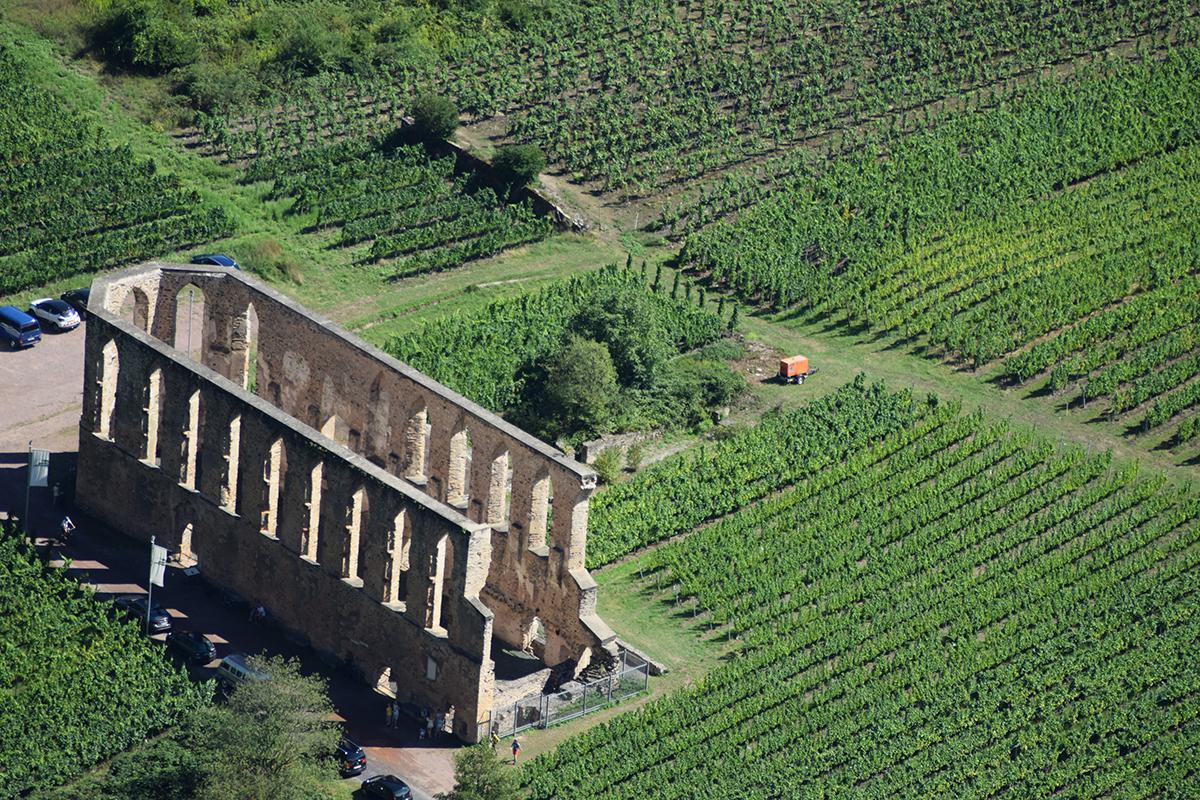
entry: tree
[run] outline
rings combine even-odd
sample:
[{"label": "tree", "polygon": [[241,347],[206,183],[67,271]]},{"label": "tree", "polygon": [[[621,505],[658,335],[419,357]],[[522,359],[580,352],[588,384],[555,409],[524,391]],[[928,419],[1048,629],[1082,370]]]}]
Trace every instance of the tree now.
[{"label": "tree", "polygon": [[418,95],[413,101],[410,112],[414,122],[414,130],[419,137],[425,140],[448,139],[458,127],[458,111],[448,98],[433,93],[425,92]]},{"label": "tree", "polygon": [[562,347],[544,363],[539,386],[535,384],[530,405],[533,413],[554,422],[559,432],[601,432],[610,424],[619,390],[617,372],[608,349],[603,343],[570,335]]},{"label": "tree", "polygon": [[438,800],[519,800],[520,795],[515,772],[507,768],[491,748],[483,745],[476,745],[461,750],[455,757],[455,789],[448,793],[438,794]]},{"label": "tree", "polygon": [[320,796],[320,785],[335,774],[331,757],[341,734],[332,719],[334,709],[327,696],[325,681],[320,677],[302,675],[296,660],[252,657],[253,667],[270,675],[267,680],[245,680],[235,688],[227,702],[203,709],[194,716],[184,737],[201,760],[204,777],[198,797],[204,800],[293,800],[306,800]]},{"label": "tree", "polygon": [[542,152],[536,145],[525,144],[523,145],[508,145],[498,148],[493,158],[492,164],[500,180],[512,189],[525,186],[534,180],[546,168],[546,159]]},{"label": "tree", "polygon": [[589,303],[577,313],[569,328],[581,336],[603,343],[607,346],[621,386],[644,389],[652,386],[662,365],[675,354],[671,333],[666,330],[649,295],[637,287],[605,287],[596,292]]}]

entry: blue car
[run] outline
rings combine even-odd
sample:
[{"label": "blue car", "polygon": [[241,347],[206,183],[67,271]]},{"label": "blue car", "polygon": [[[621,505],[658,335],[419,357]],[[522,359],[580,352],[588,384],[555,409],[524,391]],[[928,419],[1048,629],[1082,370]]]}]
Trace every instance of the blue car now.
[{"label": "blue car", "polygon": [[0,306],[0,340],[6,341],[12,348],[31,347],[41,340],[41,329],[36,319],[13,305]]},{"label": "blue car", "polygon": [[197,265],[202,265],[223,267],[235,269],[241,269],[236,260],[229,256],[224,254],[202,254],[191,257],[191,263]]}]

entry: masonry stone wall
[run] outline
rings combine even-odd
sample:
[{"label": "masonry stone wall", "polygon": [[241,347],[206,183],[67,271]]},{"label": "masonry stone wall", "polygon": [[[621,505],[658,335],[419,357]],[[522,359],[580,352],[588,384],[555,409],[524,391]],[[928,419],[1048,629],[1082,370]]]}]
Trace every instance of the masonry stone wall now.
[{"label": "masonry stone wall", "polygon": [[545,630],[545,662],[581,670],[592,658],[612,656],[615,637],[596,613],[596,586],[584,568],[588,500],[595,486],[595,474],[540,441],[235,270],[150,263],[95,280],[88,327],[77,496],[84,509],[136,537],[155,535],[170,548],[200,562],[205,578],[264,604],[274,617],[356,668],[372,684],[388,671],[402,700],[442,708],[454,705],[457,735],[472,742],[491,709],[495,684],[490,653],[492,636],[518,648],[529,644],[538,621]]}]

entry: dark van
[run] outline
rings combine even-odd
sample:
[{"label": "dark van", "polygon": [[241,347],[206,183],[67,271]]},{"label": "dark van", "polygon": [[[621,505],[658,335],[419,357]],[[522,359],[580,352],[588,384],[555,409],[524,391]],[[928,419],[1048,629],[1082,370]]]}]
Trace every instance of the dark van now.
[{"label": "dark van", "polygon": [[40,341],[41,337],[40,327],[35,318],[12,305],[0,306],[0,340],[6,341],[12,348],[29,347]]}]

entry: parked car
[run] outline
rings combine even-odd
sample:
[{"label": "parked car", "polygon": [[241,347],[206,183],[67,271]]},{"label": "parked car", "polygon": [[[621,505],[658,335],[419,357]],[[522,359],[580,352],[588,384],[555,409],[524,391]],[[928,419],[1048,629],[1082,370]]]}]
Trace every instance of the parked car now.
[{"label": "parked car", "polygon": [[80,323],[80,317],[76,310],[64,301],[50,298],[41,298],[30,302],[30,313],[42,323],[48,324],[57,330],[64,331],[76,328]]},{"label": "parked car", "polygon": [[201,664],[206,664],[216,658],[216,648],[214,643],[201,633],[194,631],[174,631],[167,635],[166,644],[190,662]]},{"label": "parked car", "polygon": [[37,320],[14,306],[0,306],[0,338],[7,342],[12,348],[31,347],[41,340],[41,330]]},{"label": "parked car", "polygon": [[262,680],[269,678],[268,674],[256,669],[249,664],[248,656],[238,653],[234,653],[225,657],[217,667],[217,680],[222,690],[227,693],[242,682],[249,679]]},{"label": "parked car", "polygon": [[60,295],[60,299],[75,309],[82,319],[86,319],[88,311],[87,312],[90,295],[90,288],[85,287],[68,290]]},{"label": "parked car", "polygon": [[411,790],[405,782],[393,775],[380,775],[369,778],[362,783],[361,790],[364,797],[381,800],[409,800],[412,796]]},{"label": "parked car", "polygon": [[[147,617],[147,597],[143,595],[123,595],[115,599],[115,605],[131,619],[138,621],[145,629]],[[149,614],[149,634],[169,633],[172,627],[171,618],[164,608],[155,603],[151,608]]]},{"label": "parked car", "polygon": [[344,735],[335,751],[335,757],[342,778],[346,778],[361,774],[365,770],[367,763],[365,751],[357,744]]},{"label": "parked car", "polygon": [[236,260],[229,256],[224,254],[201,254],[191,257],[191,263],[197,265],[202,265],[223,267],[235,269],[241,269]]}]

